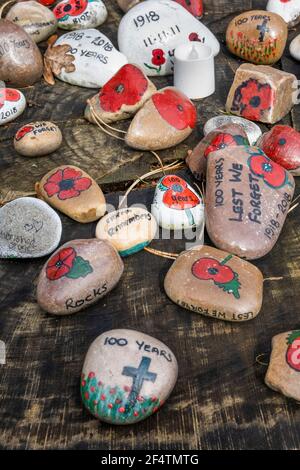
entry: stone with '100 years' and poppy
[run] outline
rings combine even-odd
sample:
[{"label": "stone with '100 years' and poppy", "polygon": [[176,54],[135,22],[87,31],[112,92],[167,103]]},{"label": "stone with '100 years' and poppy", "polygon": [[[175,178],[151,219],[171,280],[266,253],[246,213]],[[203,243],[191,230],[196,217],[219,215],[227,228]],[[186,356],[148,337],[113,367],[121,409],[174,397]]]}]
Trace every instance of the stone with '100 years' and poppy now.
[{"label": "stone with '100 years' and poppy", "polygon": [[281,166],[271,160],[257,147],[240,146],[211,153],[208,157],[206,197],[206,227],[211,240],[219,248],[247,259],[257,259],[267,254],[274,246],[279,236],[286,218],[293,197],[295,185],[293,176]]},{"label": "stone with '100 years' and poppy", "polygon": [[107,241],[95,239],[85,239],[83,240],[74,240],[67,243],[58,249],[45,264],[42,269],[38,279],[37,292],[37,301],[41,308],[47,312],[58,315],[66,315],[74,313],[86,308],[99,300],[114,288],[120,280],[124,267],[123,263],[116,249]]},{"label": "stone with '100 years' and poppy", "polygon": [[99,26],[106,20],[108,14],[105,6],[102,0],[64,0],[56,4],[53,10],[54,15],[57,19],[59,28],[69,30],[76,30],[84,28],[91,28]]},{"label": "stone with '100 years' and poppy", "polygon": [[238,115],[249,120],[258,121],[266,123],[275,123],[282,119],[291,109],[294,103],[295,93],[297,89],[297,79],[295,75],[267,66],[256,66],[252,64],[243,64],[236,71],[235,78],[229,93],[226,104],[226,108],[227,112]]},{"label": "stone with '100 years' and poppy", "polygon": [[84,406],[97,418],[108,423],[122,425],[136,423],[148,417],[157,411],[164,403],[174,388],[178,373],[178,367],[176,358],[172,351],[162,342],[153,337],[138,331],[125,329],[116,329],[105,332],[96,338],[88,349],[83,366],[80,387],[81,395]]},{"label": "stone with '100 years' and poppy", "polygon": [[85,118],[94,124],[98,119],[107,123],[130,118],[140,109],[156,90],[155,86],[144,74],[140,68],[132,64],[126,64],[104,85],[100,91],[89,100],[85,112]]},{"label": "stone with '100 years' and poppy", "polygon": [[166,87],[153,94],[150,98],[134,117],[131,123],[125,138],[127,145],[134,148],[144,150],[156,150],[168,148],[177,145],[189,136],[196,125],[197,119],[197,112],[193,103],[182,93],[174,87]]},{"label": "stone with '100 years' and poppy", "polygon": [[263,277],[259,269],[250,263],[226,252],[207,246],[203,246],[198,249],[186,251],[180,254],[169,270],[165,278],[164,285],[166,293],[171,300],[182,307],[196,313],[217,319],[235,322],[247,321],[256,317],[261,308],[263,296]]},{"label": "stone with '100 years' and poppy", "polygon": [[21,114],[22,114],[26,107],[26,101],[25,97],[22,92],[18,90],[10,88],[0,88],[0,125],[5,124],[17,118]]},{"label": "stone with '100 years' and poppy", "polygon": [[55,208],[77,221],[82,223],[86,223],[94,221],[100,218],[105,213],[106,207],[105,198],[100,188],[97,184],[86,172],[75,166],[67,165],[63,165],[48,172],[35,187],[38,197],[44,200]]},{"label": "stone with '100 years' and poppy", "polygon": [[40,121],[36,122],[31,122],[20,128],[15,135],[14,140],[14,148],[21,155],[29,157],[35,157],[50,154],[59,148],[62,142],[62,135],[58,126],[51,122],[47,121]]}]

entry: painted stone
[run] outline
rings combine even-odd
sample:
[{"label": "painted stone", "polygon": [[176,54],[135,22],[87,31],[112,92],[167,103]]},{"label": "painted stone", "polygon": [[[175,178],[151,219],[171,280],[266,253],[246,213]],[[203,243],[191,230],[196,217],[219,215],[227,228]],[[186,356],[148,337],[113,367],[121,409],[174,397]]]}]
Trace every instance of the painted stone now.
[{"label": "painted stone", "polygon": [[97,27],[104,23],[108,15],[107,10],[102,0],[63,0],[57,4],[53,10],[54,15],[57,19],[59,28],[69,30],[74,30]]},{"label": "painted stone", "polygon": [[176,175],[167,175],[160,179],[156,187],[155,193],[151,210],[152,214],[162,228],[174,230],[179,230],[199,226],[204,223],[204,206],[203,201],[200,197],[184,179]]},{"label": "painted stone", "polygon": [[119,7],[120,7],[123,12],[127,12],[127,11],[141,1],[139,0],[117,0],[117,3]]},{"label": "painted stone", "polygon": [[41,77],[43,72],[43,62],[41,54],[37,46],[30,36],[19,26],[7,20],[0,19],[0,50],[5,52],[0,55],[0,80],[5,82],[6,85],[12,85],[20,87],[23,87],[31,85],[38,81]]},{"label": "painted stone", "polygon": [[242,127],[236,124],[226,124],[211,132],[200,141],[193,151],[189,151],[186,161],[188,167],[196,179],[201,180],[205,179],[206,173],[207,160],[209,153],[231,147],[234,147],[240,145],[250,145],[246,134]]},{"label": "painted stone", "polygon": [[267,6],[267,10],[271,12],[275,13],[281,16],[285,21],[289,27],[292,27],[299,23],[300,19],[300,7],[299,0],[269,0]]},{"label": "painted stone", "polygon": [[52,11],[48,8],[34,1],[27,1],[25,2],[17,3],[11,8],[6,16],[6,19],[16,24],[24,29],[26,33],[30,35],[34,42],[38,43],[46,39],[57,30],[57,21]]},{"label": "painted stone", "polygon": [[134,117],[131,123],[125,138],[127,145],[134,148],[144,150],[156,150],[168,148],[177,145],[188,137],[196,126],[197,116],[197,111],[193,103],[182,93],[174,87],[166,87],[153,94],[150,98]]},{"label": "painted stone", "polygon": [[12,201],[0,208],[0,258],[32,258],[41,257],[47,255],[56,249],[60,241],[62,230],[62,225],[59,217],[53,209],[49,207],[46,203],[35,198],[27,197],[23,197]]},{"label": "painted stone", "polygon": [[153,240],[157,231],[157,223],[154,217],[145,209],[137,207],[133,207],[129,208],[125,208],[109,213],[98,222],[96,229],[96,237],[99,239],[108,240],[118,251],[122,257],[128,256],[141,250]]},{"label": "painted stone", "polygon": [[272,339],[272,351],[268,368],[265,378],[266,385],[272,389],[290,398],[300,401],[300,330],[295,330],[276,335]]},{"label": "painted stone", "polygon": [[86,29],[67,33],[59,37],[53,44],[49,44],[48,48],[45,54],[45,70],[44,75],[47,83],[54,84],[53,74],[58,78],[70,84],[91,88],[98,88],[103,86],[122,66],[128,62],[125,56],[115,49],[110,40],[96,29]]},{"label": "painted stone", "polygon": [[295,59],[299,61],[300,61],[300,34],[294,38],[290,45],[290,48],[289,48],[291,56]]},{"label": "painted stone", "polygon": [[291,127],[284,125],[275,125],[269,132],[265,133],[259,141],[258,145],[270,159],[281,165],[283,167],[288,170],[295,176],[300,176],[300,133]]},{"label": "painted stone", "polygon": [[130,63],[134,63],[142,67],[145,73],[149,76],[165,75],[173,73],[174,57],[174,51],[177,46],[186,41],[199,41],[206,44],[211,47],[214,55],[219,54],[220,46],[218,41],[211,31],[179,4],[171,0],[147,0],[149,1],[139,3],[129,10],[120,22],[118,33],[118,42],[120,51],[125,54]]},{"label": "painted stone", "polygon": [[38,197],[44,200],[51,205],[71,218],[82,223],[88,223],[97,220],[104,215],[106,208],[105,198],[100,188],[94,180],[85,172],[76,166],[68,165],[63,165],[48,172],[35,187]]},{"label": "painted stone", "polygon": [[294,102],[294,95],[297,89],[297,79],[295,75],[267,66],[256,66],[252,64],[243,64],[236,70],[236,75],[228,96],[226,106],[226,110],[230,113],[235,114],[250,120],[273,124],[282,119],[292,109]]},{"label": "painted stone", "polygon": [[274,13],[267,12],[263,10],[252,10],[254,11],[245,12],[237,16],[229,23],[226,34],[226,40],[227,46],[230,52],[252,63],[259,64],[271,65],[277,62],[282,57],[287,41],[288,29],[286,24],[282,17]]},{"label": "painted stone", "polygon": [[45,6],[51,6],[55,4],[57,0],[37,0],[39,3]]},{"label": "painted stone", "polygon": [[211,153],[208,158],[206,197],[206,226],[210,239],[219,248],[247,259],[257,259],[267,254],[274,246],[279,236],[287,215],[289,207],[293,197],[295,184],[293,176],[282,167],[268,158],[259,147],[239,146]]},{"label": "painted stone", "polygon": [[203,15],[203,0],[175,0],[178,4],[182,5],[187,11],[197,18],[201,18]]},{"label": "painted stone", "polygon": [[37,301],[40,307],[47,312],[57,315],[66,315],[74,313],[84,309],[97,302],[112,290],[118,283],[122,275],[124,267],[123,263],[117,251],[109,242],[103,240],[91,239],[83,239],[70,241],[58,249],[45,264],[42,269],[38,279],[37,290]]},{"label": "painted stone", "polygon": [[108,123],[130,118],[137,112],[152,95],[156,90],[155,86],[144,74],[140,68],[132,64],[126,64],[105,84],[99,92],[90,99],[85,111],[85,118],[90,122],[95,123],[95,119],[93,113],[101,120]]},{"label": "painted stone", "polygon": [[83,366],[81,378],[81,396],[84,405],[94,416],[103,421],[113,424],[132,424],[147,418],[158,410],[166,400],[174,388],[177,379],[178,371],[177,361],[172,351],[163,343],[155,338],[138,331],[123,329],[115,329],[106,332],[97,337],[89,347]]},{"label": "painted stone", "polygon": [[219,115],[210,119],[205,123],[203,131],[205,136],[211,132],[226,124],[238,124],[243,128],[247,135],[250,145],[255,145],[257,141],[262,134],[262,132],[259,126],[253,122],[238,116],[228,115]]},{"label": "painted stone", "polygon": [[26,105],[26,100],[22,92],[18,90],[10,88],[0,88],[0,125],[5,124],[17,118],[21,114],[22,114],[25,109]]},{"label": "painted stone", "polygon": [[31,122],[25,125],[18,130],[14,138],[14,148],[21,155],[29,157],[35,157],[50,154],[59,148],[62,142],[62,135],[58,126],[51,122],[46,121],[42,122],[38,121],[39,122]]},{"label": "painted stone", "polygon": [[217,319],[235,322],[247,321],[256,317],[261,308],[263,296],[263,277],[259,269],[250,263],[226,252],[207,246],[203,246],[199,249],[186,251],[180,254],[169,270],[165,278],[164,285],[166,293],[171,300],[182,307],[197,313]]}]

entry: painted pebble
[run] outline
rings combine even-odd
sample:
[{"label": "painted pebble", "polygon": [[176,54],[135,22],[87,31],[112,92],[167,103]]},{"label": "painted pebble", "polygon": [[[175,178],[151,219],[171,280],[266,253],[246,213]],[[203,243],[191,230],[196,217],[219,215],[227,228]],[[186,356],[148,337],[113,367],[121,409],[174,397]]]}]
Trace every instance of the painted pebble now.
[{"label": "painted pebble", "polygon": [[110,40],[96,29],[86,29],[67,33],[59,37],[53,44],[49,44],[48,48],[45,54],[45,67],[44,76],[48,84],[54,84],[53,75],[62,80],[70,84],[91,88],[98,88],[103,86],[122,66],[128,62],[126,57],[117,50],[114,47]]},{"label": "painted pebble", "polygon": [[104,23],[108,15],[107,10],[104,4],[101,0],[63,0],[57,4],[53,10],[54,15],[57,19],[59,28],[70,30],[74,30],[97,27]]},{"label": "painted pebble", "polygon": [[31,37],[36,44],[46,39],[57,30],[57,21],[52,11],[48,8],[34,1],[27,1],[25,2],[17,3],[11,8],[6,16],[7,20],[11,21],[24,29]]},{"label": "painted pebble", "polygon": [[227,29],[226,36],[226,40],[227,46],[230,52],[252,63],[259,64],[271,65],[277,62],[281,58],[285,48],[288,34],[288,29],[286,24],[282,17],[274,13],[268,13],[263,10],[255,10],[243,13],[235,17],[230,23]]},{"label": "painted pebble", "polygon": [[272,339],[272,351],[270,361],[265,379],[266,385],[272,389],[290,398],[300,401],[300,330],[295,330],[276,335]]},{"label": "painted pebble", "polygon": [[43,71],[43,63],[42,56],[37,46],[30,36],[19,26],[7,20],[0,19],[0,50],[5,50],[5,54],[0,54],[0,80],[5,82],[6,85],[11,85],[21,87],[32,85],[41,78]]},{"label": "painted pebble", "polygon": [[100,188],[97,184],[86,172],[75,166],[67,165],[63,165],[48,172],[35,187],[38,197],[44,200],[51,205],[71,218],[82,223],[88,223],[97,220],[104,215],[106,208],[105,198]]},{"label": "painted pebble", "polygon": [[210,119],[205,123],[203,131],[205,136],[211,132],[226,124],[238,124],[243,128],[247,135],[250,145],[256,145],[257,141],[262,134],[262,132],[259,126],[253,122],[238,116],[228,115],[219,115]]},{"label": "painted pebble", "polygon": [[203,15],[203,0],[174,0],[181,5],[189,12],[194,16],[197,18],[201,18]]},{"label": "painted pebble", "polygon": [[22,114],[26,107],[26,100],[23,94],[19,90],[8,88],[0,88],[0,125],[5,124],[15,119]]},{"label": "painted pebble", "polygon": [[300,19],[300,5],[299,0],[269,0],[267,6],[267,10],[271,12],[275,13],[281,16],[285,21],[289,27],[292,27],[299,23]]},{"label": "painted pebble", "polygon": [[206,226],[210,239],[219,248],[247,259],[257,259],[267,254],[274,246],[283,227],[294,192],[295,185],[293,176],[282,167],[271,160],[257,147],[238,146],[212,153],[208,156],[206,199]]},{"label": "painted pebble", "polygon": [[297,88],[297,79],[295,75],[278,70],[269,66],[256,66],[252,64],[243,64],[237,69],[234,81],[231,88],[227,99],[226,108],[227,112],[238,115],[242,117],[250,120],[273,124],[282,119],[292,109],[294,102],[294,95]]},{"label": "painted pebble", "polygon": [[41,257],[49,254],[56,249],[60,241],[62,230],[61,220],[54,210],[46,203],[35,198],[27,197],[22,197],[6,204],[0,210],[0,258],[32,258]]},{"label": "painted pebble", "polygon": [[43,122],[32,122],[25,125],[18,130],[14,139],[14,148],[21,155],[29,157],[35,157],[50,154],[59,148],[62,142],[62,135],[60,130],[57,125],[56,125],[51,122],[45,121]]},{"label": "painted pebble", "polygon": [[259,269],[250,263],[228,253],[208,246],[203,246],[199,249],[186,251],[180,254],[167,273],[164,283],[166,293],[172,301],[184,308],[203,315],[222,320],[237,322],[251,320],[257,316],[261,308],[263,296],[263,277]]},{"label": "painted pebble", "polygon": [[300,133],[291,127],[283,125],[275,125],[269,132],[265,133],[259,141],[258,145],[270,159],[281,165],[283,167],[288,170],[295,176],[300,176]]},{"label": "painted pebble", "polygon": [[299,61],[300,61],[300,34],[294,38],[290,45],[290,48],[289,48],[291,56],[295,59]]},{"label": "painted pebble", "polygon": [[214,55],[219,54],[220,46],[218,41],[211,31],[184,8],[176,2],[168,0],[149,0],[140,3],[131,8],[121,20],[118,31],[118,42],[120,51],[125,54],[129,62],[134,63],[142,67],[145,73],[149,76],[165,75],[173,73],[174,57],[174,50],[180,44],[187,41],[199,41],[206,44],[211,47]]},{"label": "painted pebble", "polygon": [[192,152],[190,150],[185,162],[196,179],[201,180],[205,179],[206,173],[207,159],[208,155],[212,152],[230,147],[234,147],[238,145],[250,145],[246,134],[242,127],[236,124],[226,124],[213,131],[203,138]]},{"label": "painted pebble", "polygon": [[184,179],[176,175],[167,175],[160,179],[156,187],[155,193],[151,210],[153,215],[161,227],[165,229],[178,230],[199,226],[204,224],[204,206],[203,201],[200,197]]},{"label": "painted pebble", "polygon": [[188,137],[196,126],[197,118],[197,111],[193,103],[182,93],[174,87],[166,87],[153,94],[150,98],[134,117],[131,123],[125,138],[127,145],[134,148],[144,150],[156,150],[168,148],[177,145]]},{"label": "painted pebble", "polygon": [[159,409],[170,395],[176,383],[178,372],[177,361],[173,353],[165,344],[153,337],[137,331],[125,329],[114,329],[106,332],[97,337],[89,347],[83,366],[81,380],[81,395],[84,405],[94,416],[103,421],[113,424],[132,424],[147,418]]},{"label": "painted pebble", "polygon": [[140,68],[132,64],[126,64],[103,86],[99,93],[93,96],[89,101],[85,111],[85,118],[91,122],[95,123],[96,119],[93,115],[105,122],[109,123],[132,117],[156,91],[156,87],[144,74]]},{"label": "painted pebble", "polygon": [[123,12],[127,12],[127,11],[141,1],[139,0],[117,0],[117,3],[119,7],[120,7]]},{"label": "painted pebble", "polygon": [[98,222],[96,229],[96,237],[99,239],[108,240],[118,251],[122,257],[128,256],[141,250],[153,240],[157,231],[157,224],[155,218],[145,209],[137,207],[133,207],[129,208],[125,208],[109,213]]},{"label": "painted pebble", "polygon": [[37,292],[37,300],[40,307],[47,312],[57,315],[66,315],[78,312],[97,302],[113,289],[119,281],[123,272],[124,266],[122,261],[116,249],[108,241],[93,239],[72,240],[58,249],[45,264],[42,269],[38,279]]}]

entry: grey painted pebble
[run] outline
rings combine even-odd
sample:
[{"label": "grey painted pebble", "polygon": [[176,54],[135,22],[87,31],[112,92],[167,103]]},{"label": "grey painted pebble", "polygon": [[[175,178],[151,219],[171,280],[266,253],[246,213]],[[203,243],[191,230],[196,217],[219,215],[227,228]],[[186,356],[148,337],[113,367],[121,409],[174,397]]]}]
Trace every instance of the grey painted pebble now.
[{"label": "grey painted pebble", "polygon": [[47,121],[39,121],[37,122],[31,122],[21,127],[17,132],[14,139],[14,146],[16,151],[20,154],[29,157],[35,157],[50,154],[59,148],[62,142],[62,135],[58,126],[51,122]]},{"label": "grey painted pebble", "polygon": [[237,124],[241,126],[245,131],[247,135],[250,145],[255,145],[257,141],[261,136],[262,132],[259,126],[253,122],[238,116],[228,115],[219,115],[210,119],[205,123],[204,128],[204,134],[205,136],[211,132],[226,124]]}]

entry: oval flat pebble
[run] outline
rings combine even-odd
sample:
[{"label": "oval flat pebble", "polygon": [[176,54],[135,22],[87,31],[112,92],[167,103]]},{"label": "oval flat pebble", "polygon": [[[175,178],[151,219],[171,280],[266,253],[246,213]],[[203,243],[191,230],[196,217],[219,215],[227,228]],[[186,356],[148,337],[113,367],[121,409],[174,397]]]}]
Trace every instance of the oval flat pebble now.
[{"label": "oval flat pebble", "polygon": [[118,250],[120,255],[124,257],[135,253],[141,250],[151,242],[155,235],[157,230],[157,224],[155,219],[147,210],[137,207],[133,207],[129,208],[124,208],[110,213],[103,217],[98,223],[96,229],[96,238],[107,240]]},{"label": "oval flat pebble", "polygon": [[167,273],[164,283],[165,292],[171,300],[182,307],[197,313],[217,319],[235,322],[247,321],[256,317],[261,308],[263,296],[263,277],[259,269],[250,263],[228,253],[208,246],[203,246],[199,249],[186,251],[180,254]]},{"label": "oval flat pebble", "polygon": [[38,279],[37,290],[37,301],[40,307],[47,312],[57,315],[66,315],[78,312],[97,302],[114,288],[120,280],[124,267],[123,263],[117,251],[109,242],[95,239],[86,239],[82,240],[74,240],[65,244],[56,251],[45,264],[42,269]]},{"label": "oval flat pebble", "polygon": [[267,9],[269,11],[276,13],[282,17],[288,25],[290,27],[292,27],[299,23],[300,19],[300,5],[299,0],[268,0]]},{"label": "oval flat pebble", "polygon": [[155,193],[151,210],[152,214],[155,218],[160,226],[165,229],[178,230],[199,226],[204,224],[204,205],[202,199],[184,179],[176,175],[169,175],[161,178],[156,187]]},{"label": "oval flat pebble", "polygon": [[10,88],[0,88],[0,125],[5,124],[15,119],[22,114],[26,107],[26,101],[25,97],[22,92],[18,90]]},{"label": "oval flat pebble", "polygon": [[25,125],[18,130],[14,139],[14,146],[16,151],[20,154],[29,157],[35,157],[50,154],[59,148],[62,142],[62,135],[60,130],[57,125],[47,121],[42,122],[32,122]]},{"label": "oval flat pebble", "polygon": [[38,197],[42,199],[71,218],[82,223],[87,223],[97,220],[105,213],[106,209],[105,198],[100,188],[97,184],[86,172],[75,166],[67,165],[63,165],[48,172],[35,187]]},{"label": "oval flat pebble", "polygon": [[33,258],[45,256],[56,249],[60,241],[62,230],[61,220],[54,210],[46,203],[35,198],[27,197],[22,197],[6,204],[0,210],[0,258]]},{"label": "oval flat pebble", "polygon": [[148,417],[157,411],[167,399],[174,387],[177,379],[178,369],[177,361],[172,351],[162,342],[148,335],[135,330],[121,329],[114,329],[103,333],[95,339],[89,348],[83,366],[81,378],[81,395],[84,406],[98,419],[113,424],[132,424],[140,421]]},{"label": "oval flat pebble", "polygon": [[239,146],[211,153],[208,157],[206,197],[206,226],[210,239],[219,248],[247,259],[257,259],[271,251],[279,236],[283,226],[294,194],[295,184],[293,176],[282,167],[268,158],[260,148],[256,147]]},{"label": "oval flat pebble", "polygon": [[57,21],[52,11],[48,8],[34,1],[27,1],[25,2],[17,3],[11,8],[6,16],[7,20],[11,21],[24,29],[31,37],[36,44],[46,39],[57,30]]},{"label": "oval flat pebble", "polygon": [[300,34],[294,38],[291,43],[289,48],[291,56],[295,59],[299,61],[300,61]]},{"label": "oval flat pebble", "polygon": [[104,3],[100,0],[65,0],[58,3],[52,11],[57,19],[59,28],[70,30],[74,30],[97,27],[101,25],[106,19],[108,14]]},{"label": "oval flat pebble", "polygon": [[255,145],[257,141],[262,134],[262,132],[259,126],[253,122],[238,116],[228,115],[219,115],[210,119],[205,123],[203,132],[205,136],[211,132],[226,124],[235,124],[239,125],[243,128],[247,135],[250,145]]}]

